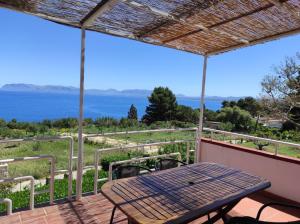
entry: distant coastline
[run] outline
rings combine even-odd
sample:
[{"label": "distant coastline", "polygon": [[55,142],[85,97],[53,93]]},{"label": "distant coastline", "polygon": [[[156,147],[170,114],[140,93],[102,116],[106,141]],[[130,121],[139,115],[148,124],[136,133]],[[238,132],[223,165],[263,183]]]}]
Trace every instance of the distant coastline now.
[{"label": "distant coastline", "polygon": [[[19,83],[15,83],[11,84],[6,84],[1,87],[0,91],[13,92],[20,92],[43,93],[66,94],[70,94],[79,95],[79,88],[71,86],[47,85],[39,85]],[[86,95],[105,96],[120,96],[125,97],[123,96],[138,97],[147,97],[152,94],[152,90],[140,89],[127,89],[123,90],[109,89],[101,90],[103,89],[86,89],[85,92]],[[216,101],[231,100],[237,100],[243,97],[238,97],[226,96],[227,97],[220,96],[206,96],[206,100]],[[192,96],[187,96],[183,94],[175,94],[179,98],[185,98],[199,100],[200,97]]]}]

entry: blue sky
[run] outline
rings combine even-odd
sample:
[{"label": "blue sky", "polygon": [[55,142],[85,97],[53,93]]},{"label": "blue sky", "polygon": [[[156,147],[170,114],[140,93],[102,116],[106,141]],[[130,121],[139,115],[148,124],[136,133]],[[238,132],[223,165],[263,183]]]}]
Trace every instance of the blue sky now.
[{"label": "blue sky", "polygon": [[[133,41],[92,32],[87,32],[86,64],[86,88],[106,89],[111,88],[120,89],[152,89],[156,86],[168,86],[176,93],[180,93],[191,96],[199,96],[201,91],[201,82],[203,57],[196,55],[162,47],[153,46]],[[0,44],[0,85],[11,83],[29,83],[43,85],[54,85],[79,86],[80,46],[80,30],[57,24],[31,16],[0,8],[0,21],[1,27]],[[222,96],[258,96],[261,90],[260,83],[264,75],[272,73],[272,66],[279,64],[287,56],[293,56],[300,48],[300,36],[298,35],[261,45],[245,48],[209,58],[207,76],[207,86],[206,91],[207,95]]]}]

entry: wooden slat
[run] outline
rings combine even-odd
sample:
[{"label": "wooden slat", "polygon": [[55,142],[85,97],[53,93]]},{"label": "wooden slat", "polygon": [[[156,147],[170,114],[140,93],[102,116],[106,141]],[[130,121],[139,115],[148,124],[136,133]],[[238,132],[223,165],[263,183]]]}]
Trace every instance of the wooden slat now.
[{"label": "wooden slat", "polygon": [[147,223],[151,224],[166,223],[179,223],[194,219],[199,217],[226,205],[241,199],[252,193],[262,190],[270,186],[270,183],[264,179],[235,169],[229,168],[213,163],[200,163],[191,165],[153,173],[137,177],[117,180],[107,183],[101,188],[104,195],[130,218],[138,223]]}]

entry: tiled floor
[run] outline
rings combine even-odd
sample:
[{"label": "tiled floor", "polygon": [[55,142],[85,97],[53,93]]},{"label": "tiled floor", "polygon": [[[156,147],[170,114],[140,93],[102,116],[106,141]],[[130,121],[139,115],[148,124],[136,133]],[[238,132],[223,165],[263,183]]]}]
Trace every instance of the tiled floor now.
[{"label": "tiled floor", "polygon": [[[34,209],[33,212],[29,210],[15,213],[10,216],[4,216],[0,218],[0,224],[13,224],[17,223],[28,224],[58,224],[62,223],[75,224],[105,224],[109,223],[112,207],[111,203],[100,194],[96,195],[86,196],[79,202],[66,203]],[[261,196],[253,198],[244,198],[230,213],[231,216],[242,215],[255,216],[262,203],[269,201],[271,199]],[[300,217],[300,215],[294,211],[284,211],[274,208],[268,208],[262,215],[262,220],[283,221],[293,221]],[[121,224],[127,223],[127,219],[121,212],[117,210],[114,221],[114,223]],[[207,219],[204,217],[191,223],[195,224],[201,223]]]}]

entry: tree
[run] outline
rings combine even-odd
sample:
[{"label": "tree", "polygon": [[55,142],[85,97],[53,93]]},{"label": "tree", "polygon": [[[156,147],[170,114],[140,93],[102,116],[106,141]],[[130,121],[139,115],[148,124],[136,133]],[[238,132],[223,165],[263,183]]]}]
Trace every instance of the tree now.
[{"label": "tree", "polygon": [[286,58],[283,64],[274,68],[274,75],[266,75],[261,83],[263,95],[262,103],[267,115],[284,120],[289,121],[293,123],[300,129],[300,121],[299,117],[300,111],[300,66],[299,62],[300,58],[300,54],[298,52],[295,57],[290,57]]},{"label": "tree", "polygon": [[204,111],[204,119],[207,121],[216,121],[217,119],[217,115],[218,113],[212,110],[206,109]]},{"label": "tree", "polygon": [[137,110],[135,106],[132,104],[128,112],[128,114],[127,118],[130,119],[134,120],[138,120]]},{"label": "tree", "polygon": [[29,124],[26,129],[27,132],[32,133],[34,134],[32,135],[36,135],[36,134],[38,131],[38,129],[36,125],[34,124]]},{"label": "tree", "polygon": [[224,123],[228,123],[228,122],[234,125],[234,130],[249,130],[251,127],[253,123],[252,118],[249,112],[246,111],[239,108],[240,107],[234,106],[236,107],[230,107],[222,108],[220,112],[217,116],[217,119],[222,122]]},{"label": "tree", "polygon": [[17,129],[18,123],[17,125],[17,120],[16,119],[12,119],[11,121],[7,123],[7,127],[9,127],[11,129]]},{"label": "tree", "polygon": [[244,97],[246,98],[242,98],[237,101],[237,106],[244,110],[248,111],[253,117],[258,116],[258,114],[261,108],[259,103],[255,98],[251,97]]},{"label": "tree", "polygon": [[193,108],[186,106],[182,105],[178,105],[177,107],[176,116],[176,120],[183,122],[190,122],[196,124],[198,123],[199,119],[199,110],[194,110]]},{"label": "tree", "polygon": [[150,97],[148,97],[149,104],[150,105],[146,107],[146,114],[144,115],[142,120],[147,124],[150,124],[156,121],[169,121],[175,118],[176,114],[177,104],[176,97],[169,88],[165,87],[156,87],[153,91]]},{"label": "tree", "polygon": [[233,107],[237,105],[237,102],[235,101],[230,101],[224,100],[222,103],[222,108],[229,107]]}]

